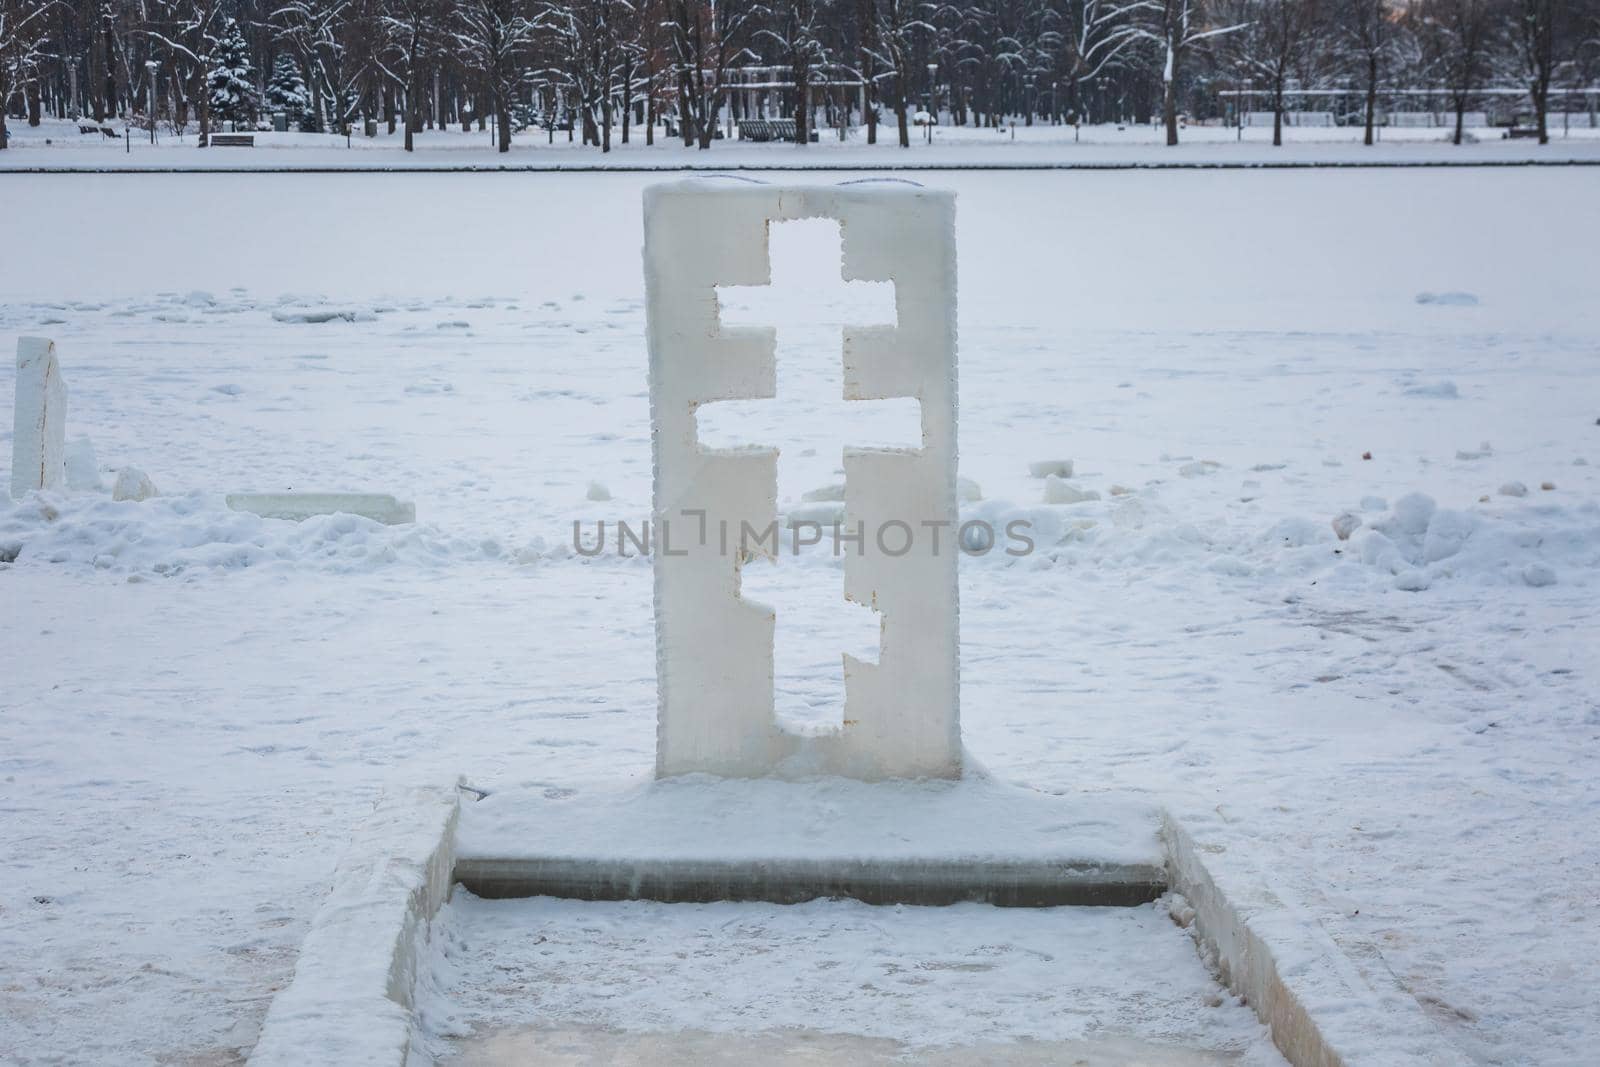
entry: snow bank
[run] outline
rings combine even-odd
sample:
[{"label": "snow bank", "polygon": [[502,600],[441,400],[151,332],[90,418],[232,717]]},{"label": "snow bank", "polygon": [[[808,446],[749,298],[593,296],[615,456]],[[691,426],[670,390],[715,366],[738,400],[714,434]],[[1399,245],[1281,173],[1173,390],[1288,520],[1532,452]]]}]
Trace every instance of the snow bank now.
[{"label": "snow bank", "polygon": [[316,516],[301,522],[268,519],[228,509],[220,495],[195,492],[179,496],[158,497],[140,502],[110,500],[98,495],[42,495],[0,508],[0,543],[15,546],[17,566],[89,567],[116,574],[172,576],[193,571],[228,571],[271,565],[349,573],[395,564],[417,567],[501,557],[501,548],[491,539],[468,541],[443,535],[432,525],[394,527],[349,514]]},{"label": "snow bank", "polygon": [[1411,492],[1388,508],[1380,498],[1366,497],[1360,510],[1379,513],[1363,519],[1351,508],[1330,517],[1292,516],[1278,519],[1263,528],[1215,520],[1187,522],[1153,492],[1086,501],[1067,512],[1059,508],[1018,506],[1000,499],[963,511],[963,522],[980,519],[1002,533],[1020,522],[1036,547],[1020,558],[1001,551],[967,555],[963,565],[1121,567],[1130,565],[1155,570],[1192,568],[1262,582],[1298,577],[1419,592],[1442,582],[1489,586],[1551,586],[1568,577],[1584,583],[1600,566],[1600,503],[1530,502],[1511,496],[1467,510],[1444,508],[1426,494]]}]

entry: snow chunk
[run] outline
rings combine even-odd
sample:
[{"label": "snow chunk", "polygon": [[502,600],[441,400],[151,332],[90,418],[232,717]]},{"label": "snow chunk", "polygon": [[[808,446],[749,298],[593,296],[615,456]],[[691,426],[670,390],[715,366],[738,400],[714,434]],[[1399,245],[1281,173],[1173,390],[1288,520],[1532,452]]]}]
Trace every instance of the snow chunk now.
[{"label": "snow chunk", "polygon": [[957,499],[963,502],[975,503],[983,499],[981,488],[977,482],[969,478],[958,476],[957,481]]},{"label": "snow chunk", "polygon": [[1327,528],[1317,522],[1301,518],[1286,518],[1276,523],[1268,532],[1266,536],[1267,540],[1294,548],[1325,542],[1327,537]]},{"label": "snow chunk", "polygon": [[67,444],[65,452],[65,472],[67,488],[76,491],[101,491],[103,487],[96,456],[92,443],[88,438],[77,438]]},{"label": "snow chunk", "polygon": [[846,489],[845,483],[839,482],[807,491],[803,493],[801,498],[803,502],[821,502],[844,501]]},{"label": "snow chunk", "polygon": [[1396,588],[1403,591],[1418,592],[1427,590],[1431,583],[1431,579],[1427,572],[1413,567],[1397,575],[1394,583]]},{"label": "snow chunk", "polygon": [[1220,468],[1221,464],[1210,460],[1201,460],[1185,464],[1178,470],[1181,477],[1191,478],[1207,475]]},{"label": "snow chunk", "polygon": [[1461,291],[1449,291],[1440,293],[1424,292],[1417,293],[1415,300],[1418,305],[1456,306],[1478,306],[1480,302],[1479,298],[1473,293]]},{"label": "snow chunk", "polygon": [[1528,492],[1527,488],[1523,483],[1516,481],[1504,483],[1497,492],[1501,495],[1511,497],[1525,497]]},{"label": "snow chunk", "polygon": [[1092,490],[1079,490],[1063,479],[1055,474],[1046,475],[1044,489],[1044,503],[1049,504],[1073,504],[1101,499],[1100,494]]},{"label": "snow chunk", "polygon": [[404,525],[416,522],[414,503],[399,500],[388,494],[294,492],[284,493],[232,494],[224,498],[229,509],[254,514],[264,518],[301,522],[322,515],[355,515],[386,525]]},{"label": "snow chunk", "polygon": [[158,491],[149,477],[138,468],[128,467],[120,471],[114,484],[112,496],[114,501],[127,501],[140,502],[159,495]]},{"label": "snow chunk", "polygon": [[1530,587],[1547,587],[1555,584],[1557,579],[1554,571],[1545,564],[1535,562],[1523,567],[1522,574],[1523,581]]},{"label": "snow chunk", "polygon": [[1431,563],[1446,559],[1457,554],[1478,526],[1479,520],[1469,513],[1439,508],[1429,521],[1423,544],[1423,561]]},{"label": "snow chunk", "polygon": [[588,485],[586,495],[587,500],[595,502],[602,502],[609,501],[613,498],[607,486],[597,481],[591,481]]},{"label": "snow chunk", "polygon": [[1334,518],[1331,525],[1336,535],[1340,541],[1347,541],[1356,530],[1361,526],[1363,521],[1360,516],[1350,511],[1344,511]]},{"label": "snow chunk", "polygon": [[1050,476],[1055,476],[1061,478],[1072,478],[1074,471],[1074,461],[1068,460],[1045,460],[1029,462],[1028,467],[1030,476],[1036,478],[1046,478]]},{"label": "snow chunk", "polygon": [[1430,521],[1437,507],[1436,502],[1428,495],[1418,492],[1405,495],[1395,503],[1393,514],[1394,520],[1403,533],[1418,537],[1426,533]]},{"label": "snow chunk", "polygon": [[1404,389],[1404,395],[1417,397],[1438,398],[1457,398],[1459,394],[1456,384],[1449,380],[1443,380],[1433,383],[1414,385]]},{"label": "snow chunk", "polygon": [[318,324],[338,321],[351,323],[376,321],[376,316],[371,312],[359,309],[332,307],[288,307],[275,309],[271,314],[275,321],[288,324]]}]

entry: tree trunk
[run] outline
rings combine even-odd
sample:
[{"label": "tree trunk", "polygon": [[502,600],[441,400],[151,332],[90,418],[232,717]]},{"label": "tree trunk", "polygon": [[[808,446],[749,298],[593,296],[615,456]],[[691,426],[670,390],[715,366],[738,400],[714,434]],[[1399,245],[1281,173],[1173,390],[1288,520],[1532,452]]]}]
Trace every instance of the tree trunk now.
[{"label": "tree trunk", "polygon": [[506,153],[510,152],[511,122],[508,106],[503,101],[496,104],[496,123],[498,135],[498,142],[497,149],[499,153]]},{"label": "tree trunk", "polygon": [[99,88],[103,85],[102,53],[99,48],[91,46],[89,50],[89,75],[88,94],[90,98],[91,110],[95,123],[100,124],[104,122],[106,117],[104,98]]},{"label": "tree trunk", "polygon": [[1466,107],[1465,96],[1457,98],[1455,110],[1456,118],[1453,139],[1453,143],[1458,146],[1463,142],[1464,126],[1464,115]]},{"label": "tree trunk", "polygon": [[[6,108],[0,105],[0,150],[8,149],[8,135],[6,113]],[[9,90],[6,90],[6,97],[9,98]]]},{"label": "tree trunk", "polygon": [[646,115],[645,126],[647,146],[653,146],[653,138],[655,119],[655,102],[653,92],[647,92],[646,99]]},{"label": "tree trunk", "polygon": [[[113,36],[108,31],[105,35],[105,66],[106,74],[104,88],[106,99],[106,113],[113,115],[118,114],[118,98],[115,77],[116,67],[113,49]],[[202,73],[202,84],[204,78]]]},{"label": "tree trunk", "polygon": [[1281,75],[1274,88],[1273,106],[1274,110],[1274,132],[1273,143],[1275,147],[1282,147],[1283,114],[1284,110],[1283,97],[1284,88]]},{"label": "tree trunk", "polygon": [[601,126],[602,136],[601,145],[603,153],[608,153],[611,149],[612,101],[609,92],[602,101],[602,117]]},{"label": "tree trunk", "polygon": [[795,118],[795,142],[800,145],[806,145],[809,141],[809,123],[810,119],[809,96],[809,64],[801,62],[795,65],[794,72],[796,87]]},{"label": "tree trunk", "polygon": [[1368,56],[1364,144],[1370,146],[1374,144],[1374,138],[1376,91],[1378,66],[1377,55],[1375,51]]},{"label": "tree trunk", "polygon": [[403,103],[404,119],[404,150],[408,152],[414,151],[414,137],[420,121],[418,98],[420,94],[415,77],[409,80]]},{"label": "tree trunk", "polygon": [[1174,44],[1169,41],[1163,87],[1163,109],[1166,131],[1166,143],[1169,147],[1178,145],[1177,90],[1178,66],[1178,51]]},{"label": "tree trunk", "polygon": [[690,95],[691,84],[688,75],[685,71],[680,77],[679,105],[680,131],[685,148],[691,147],[695,144]]},{"label": "tree trunk", "polygon": [[910,143],[909,132],[907,98],[908,79],[904,68],[897,66],[896,81],[896,94],[895,107],[899,144],[903,148],[909,148]]},{"label": "tree trunk", "polygon": [[863,80],[862,95],[863,118],[867,127],[867,143],[874,146],[877,142],[877,87],[874,75],[874,65],[870,49],[869,33],[875,19],[875,0],[857,0],[857,15],[861,76]]},{"label": "tree trunk", "polygon": [[[1537,124],[1538,142],[1541,146],[1549,144],[1548,127],[1548,82],[1535,81],[1531,95],[1535,106]],[[33,112],[30,112],[30,125],[38,125],[31,117]]]}]

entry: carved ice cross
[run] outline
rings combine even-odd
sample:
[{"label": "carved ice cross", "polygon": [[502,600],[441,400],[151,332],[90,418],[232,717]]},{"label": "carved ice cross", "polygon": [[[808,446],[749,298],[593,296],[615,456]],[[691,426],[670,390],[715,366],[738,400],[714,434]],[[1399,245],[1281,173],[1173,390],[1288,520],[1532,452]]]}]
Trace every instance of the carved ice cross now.
[{"label": "carved ice cross", "polygon": [[[736,776],[836,774],[861,778],[954,777],[961,773],[956,524],[956,287],[953,196],[904,182],[857,182],[834,186],[774,186],[729,177],[656,185],[645,191],[645,262],[654,474],[653,515],[661,544],[671,524],[673,549],[654,551],[658,695],[656,772],[663,777],[696,772]],[[789,467],[815,449],[820,470],[789,492],[836,480],[840,424],[852,425],[842,457],[847,525],[862,524],[867,545],[842,557],[843,590],[850,600],[879,612],[877,657],[844,660],[843,716],[834,729],[799,734],[779,727],[775,697],[775,612],[741,594],[750,554],[770,553],[771,541],[738,549],[742,525],[765,530],[778,512],[779,453],[771,447],[730,447],[702,434],[700,412],[713,424],[723,411],[754,400],[751,426],[741,427],[736,443],[782,438]],[[805,375],[793,323],[818,317],[810,300],[768,308],[766,320],[784,328],[785,360],[777,359],[775,328],[730,325],[719,312],[719,297],[777,290],[768,243],[775,224],[817,219],[837,222],[842,241],[839,291],[854,292],[861,281],[893,294],[894,315],[884,324],[862,326],[850,315],[839,348],[825,342],[826,370]],[[832,567],[830,540],[827,558],[747,568],[818,596],[811,614],[784,598],[785,615],[818,630],[833,626],[845,605],[816,582],[815,566]],[[893,421],[883,399],[919,412],[919,426],[881,442],[901,447],[863,447]],[[839,663],[838,640],[817,642],[814,633],[781,644],[816,649]],[[816,406],[850,418],[813,416],[793,398],[815,384]],[[813,381],[838,371],[843,383],[829,387]],[[886,548],[873,535],[899,526]],[[861,425],[852,416],[867,409],[875,416]]]}]

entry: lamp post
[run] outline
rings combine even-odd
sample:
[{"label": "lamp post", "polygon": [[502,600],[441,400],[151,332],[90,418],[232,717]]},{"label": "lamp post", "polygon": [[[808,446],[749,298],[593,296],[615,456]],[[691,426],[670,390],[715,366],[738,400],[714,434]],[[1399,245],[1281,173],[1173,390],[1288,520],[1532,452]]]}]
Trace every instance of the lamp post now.
[{"label": "lamp post", "polygon": [[925,125],[926,129],[926,142],[931,146],[934,124],[937,116],[938,106],[936,91],[936,84],[938,65],[935,61],[926,64],[928,76],[928,120]]}]

